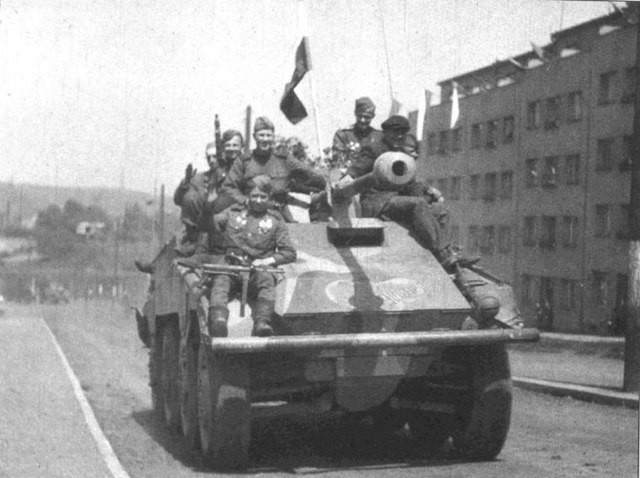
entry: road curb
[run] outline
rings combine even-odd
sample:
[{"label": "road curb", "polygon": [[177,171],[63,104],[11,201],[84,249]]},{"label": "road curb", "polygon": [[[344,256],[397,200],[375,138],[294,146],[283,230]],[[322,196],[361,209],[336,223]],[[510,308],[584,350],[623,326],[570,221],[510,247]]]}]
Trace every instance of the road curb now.
[{"label": "road curb", "polygon": [[569,396],[576,399],[613,406],[620,406],[637,409],[639,408],[639,401],[638,394],[609,390],[593,387],[522,377],[512,377],[512,381],[514,385],[522,389],[545,393],[557,396]]}]

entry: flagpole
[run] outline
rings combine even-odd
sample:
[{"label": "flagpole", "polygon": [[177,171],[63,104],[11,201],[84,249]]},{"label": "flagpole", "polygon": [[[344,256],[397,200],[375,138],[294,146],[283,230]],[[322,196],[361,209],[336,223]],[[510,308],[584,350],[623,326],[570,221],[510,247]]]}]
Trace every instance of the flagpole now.
[{"label": "flagpole", "polygon": [[319,158],[322,159],[322,146],[320,138],[320,133],[317,104],[314,85],[314,78],[315,76],[310,53],[310,35],[306,11],[305,0],[298,0],[297,9],[298,29],[299,37],[304,37],[304,45],[308,68],[309,86],[310,93],[313,109],[314,122]]},{"label": "flagpole", "polygon": [[388,49],[387,39],[384,18],[382,11],[381,1],[378,0],[377,5],[380,18],[383,36],[384,47],[387,73],[390,97],[393,102],[394,96],[391,74],[390,63]]},{"label": "flagpole", "polygon": [[306,52],[309,65],[309,82],[310,94],[313,107],[316,138],[318,149],[319,158],[322,159],[322,146],[320,138],[320,130],[319,125],[317,103],[315,94],[314,83],[314,76],[313,64],[311,60],[309,42],[308,36],[305,43]]}]

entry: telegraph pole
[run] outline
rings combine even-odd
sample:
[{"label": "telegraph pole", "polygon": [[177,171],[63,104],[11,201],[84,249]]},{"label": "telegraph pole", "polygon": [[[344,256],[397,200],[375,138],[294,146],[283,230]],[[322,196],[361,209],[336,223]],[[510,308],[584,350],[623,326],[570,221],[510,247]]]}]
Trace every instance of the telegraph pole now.
[{"label": "telegraph pole", "polygon": [[623,389],[628,392],[638,392],[640,388],[640,78],[638,74],[640,63],[640,28],[638,24],[640,17],[640,5],[634,1],[632,8],[635,15],[631,16],[635,21],[633,26],[636,30],[635,92],[634,105],[634,115],[632,143],[629,220],[629,253],[628,294],[625,337],[624,370]]},{"label": "telegraph pole", "polygon": [[164,226],[165,204],[165,187],[162,183],[160,190],[160,209],[159,214],[160,212],[159,223],[159,243],[162,248],[164,245]]}]

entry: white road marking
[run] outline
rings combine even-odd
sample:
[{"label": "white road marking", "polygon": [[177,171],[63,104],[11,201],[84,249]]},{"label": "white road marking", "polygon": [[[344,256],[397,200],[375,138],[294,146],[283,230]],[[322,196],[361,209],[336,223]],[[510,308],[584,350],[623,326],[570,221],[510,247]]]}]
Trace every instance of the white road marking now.
[{"label": "white road marking", "polygon": [[79,382],[55,336],[47,324],[45,320],[41,317],[43,323],[50,336],[73,388],[74,394],[79,404],[90,432],[102,457],[106,463],[110,471],[113,478],[131,478],[124,469],[118,459],[107,438],[104,434],[86,397],[83,392]]}]

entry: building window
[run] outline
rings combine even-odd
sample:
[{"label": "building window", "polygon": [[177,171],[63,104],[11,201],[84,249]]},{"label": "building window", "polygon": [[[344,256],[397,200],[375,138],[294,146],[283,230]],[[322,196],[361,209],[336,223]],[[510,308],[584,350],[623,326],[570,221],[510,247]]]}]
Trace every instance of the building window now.
[{"label": "building window", "polygon": [[461,150],[461,128],[456,128],[452,130],[451,131],[451,149],[454,153]]},{"label": "building window", "polygon": [[544,168],[542,174],[541,180],[542,186],[549,187],[553,187],[557,186],[558,182],[558,157],[553,156],[549,156],[544,158]]},{"label": "building window", "polygon": [[536,245],[536,234],[535,236],[536,230],[535,226],[536,218],[533,216],[528,216],[524,218],[523,239],[523,245],[528,247],[532,247]]},{"label": "building window", "polygon": [[498,230],[498,252],[504,254],[508,254],[511,250],[511,226],[500,226]]},{"label": "building window", "polygon": [[439,133],[438,150],[438,154],[443,154],[441,155],[447,154],[448,150],[448,131],[442,131]]},{"label": "building window", "polygon": [[565,157],[565,166],[564,173],[565,181],[567,185],[575,185],[579,184],[580,162],[580,154],[572,154]]},{"label": "building window", "polygon": [[552,216],[542,216],[542,228],[540,242],[540,247],[546,249],[555,249],[556,241],[556,218]]},{"label": "building window", "polygon": [[611,207],[607,205],[600,204],[595,206],[595,237],[609,237],[611,230]]},{"label": "building window", "polygon": [[485,179],[483,200],[488,201],[494,201],[496,197],[497,189],[497,173],[485,173]]},{"label": "building window", "polygon": [[503,199],[511,199],[513,195],[513,171],[502,171],[500,179],[500,197]]},{"label": "building window", "polygon": [[521,301],[522,305],[527,306],[531,306],[536,302],[535,279],[534,277],[528,274],[522,274],[520,284],[520,293]]},{"label": "building window", "polygon": [[443,179],[438,179],[437,184],[439,186],[437,186],[443,196],[443,197],[447,198],[448,196],[448,179],[446,178],[441,178]]},{"label": "building window", "polygon": [[597,145],[597,152],[596,171],[610,171],[613,166],[613,138],[607,138],[598,140]]},{"label": "building window", "polygon": [[629,235],[629,224],[630,204],[621,204],[619,210],[617,224],[616,238],[620,240],[628,240],[630,236]]},{"label": "building window", "polygon": [[621,161],[617,167],[622,171],[629,171],[631,167],[632,162],[633,148],[633,137],[630,135],[625,135],[623,138],[623,156]]},{"label": "building window", "polygon": [[559,284],[559,291],[560,295],[559,300],[559,308],[566,310],[574,310],[577,305],[576,295],[577,285],[577,281],[569,279],[560,279]]},{"label": "building window", "polygon": [[564,216],[562,223],[562,243],[563,247],[568,248],[573,248],[577,247],[578,237],[578,217],[574,216]]},{"label": "building window", "polygon": [[633,103],[635,96],[635,85],[636,69],[632,67],[625,69],[624,75],[624,79],[623,94],[621,100],[624,103]]},{"label": "building window", "polygon": [[470,190],[469,199],[472,200],[478,200],[480,194],[479,190],[480,186],[480,175],[472,175],[470,178]]},{"label": "building window", "polygon": [[495,236],[495,226],[484,226],[482,233],[482,238],[480,250],[481,254],[486,256],[490,256],[494,254]]},{"label": "building window", "polygon": [[600,75],[600,80],[598,94],[598,100],[599,104],[607,104],[615,101],[615,94],[617,75],[617,71],[610,71],[612,72],[607,72]]},{"label": "building window", "polygon": [[567,98],[567,121],[577,121],[581,120],[582,116],[582,92],[580,91],[570,92]]},{"label": "building window", "polygon": [[592,295],[595,306],[600,306],[607,307],[607,275],[605,272],[597,271],[592,271],[593,281]]},{"label": "building window", "polygon": [[526,159],[525,184],[526,187],[531,188],[537,186],[538,182],[538,174],[537,170],[538,166],[538,159],[534,158]]},{"label": "building window", "polygon": [[503,135],[502,139],[504,144],[509,144],[513,142],[514,138],[515,124],[513,116],[509,116],[504,118],[503,123]]},{"label": "building window", "polygon": [[472,125],[471,134],[471,149],[479,149],[482,145],[482,131],[480,122]]},{"label": "building window", "polygon": [[498,139],[498,121],[494,120],[487,122],[486,144],[485,142],[486,148],[493,148],[497,145]]},{"label": "building window", "polygon": [[555,129],[559,128],[560,124],[560,113],[561,101],[559,95],[558,97],[554,97],[546,99],[545,117],[544,128],[547,130]]},{"label": "building window", "polygon": [[429,133],[428,138],[427,149],[428,155],[434,155],[436,154],[438,149],[437,134],[435,133]]},{"label": "building window", "polygon": [[541,121],[541,105],[540,101],[529,102],[527,109],[527,129],[535,129],[540,127]]},{"label": "building window", "polygon": [[479,230],[478,226],[469,226],[468,230],[468,234],[467,249],[470,254],[475,254],[479,252],[480,247],[480,243]]},{"label": "building window", "polygon": [[452,177],[451,180],[449,195],[449,199],[452,200],[459,200],[461,196],[461,177]]}]

